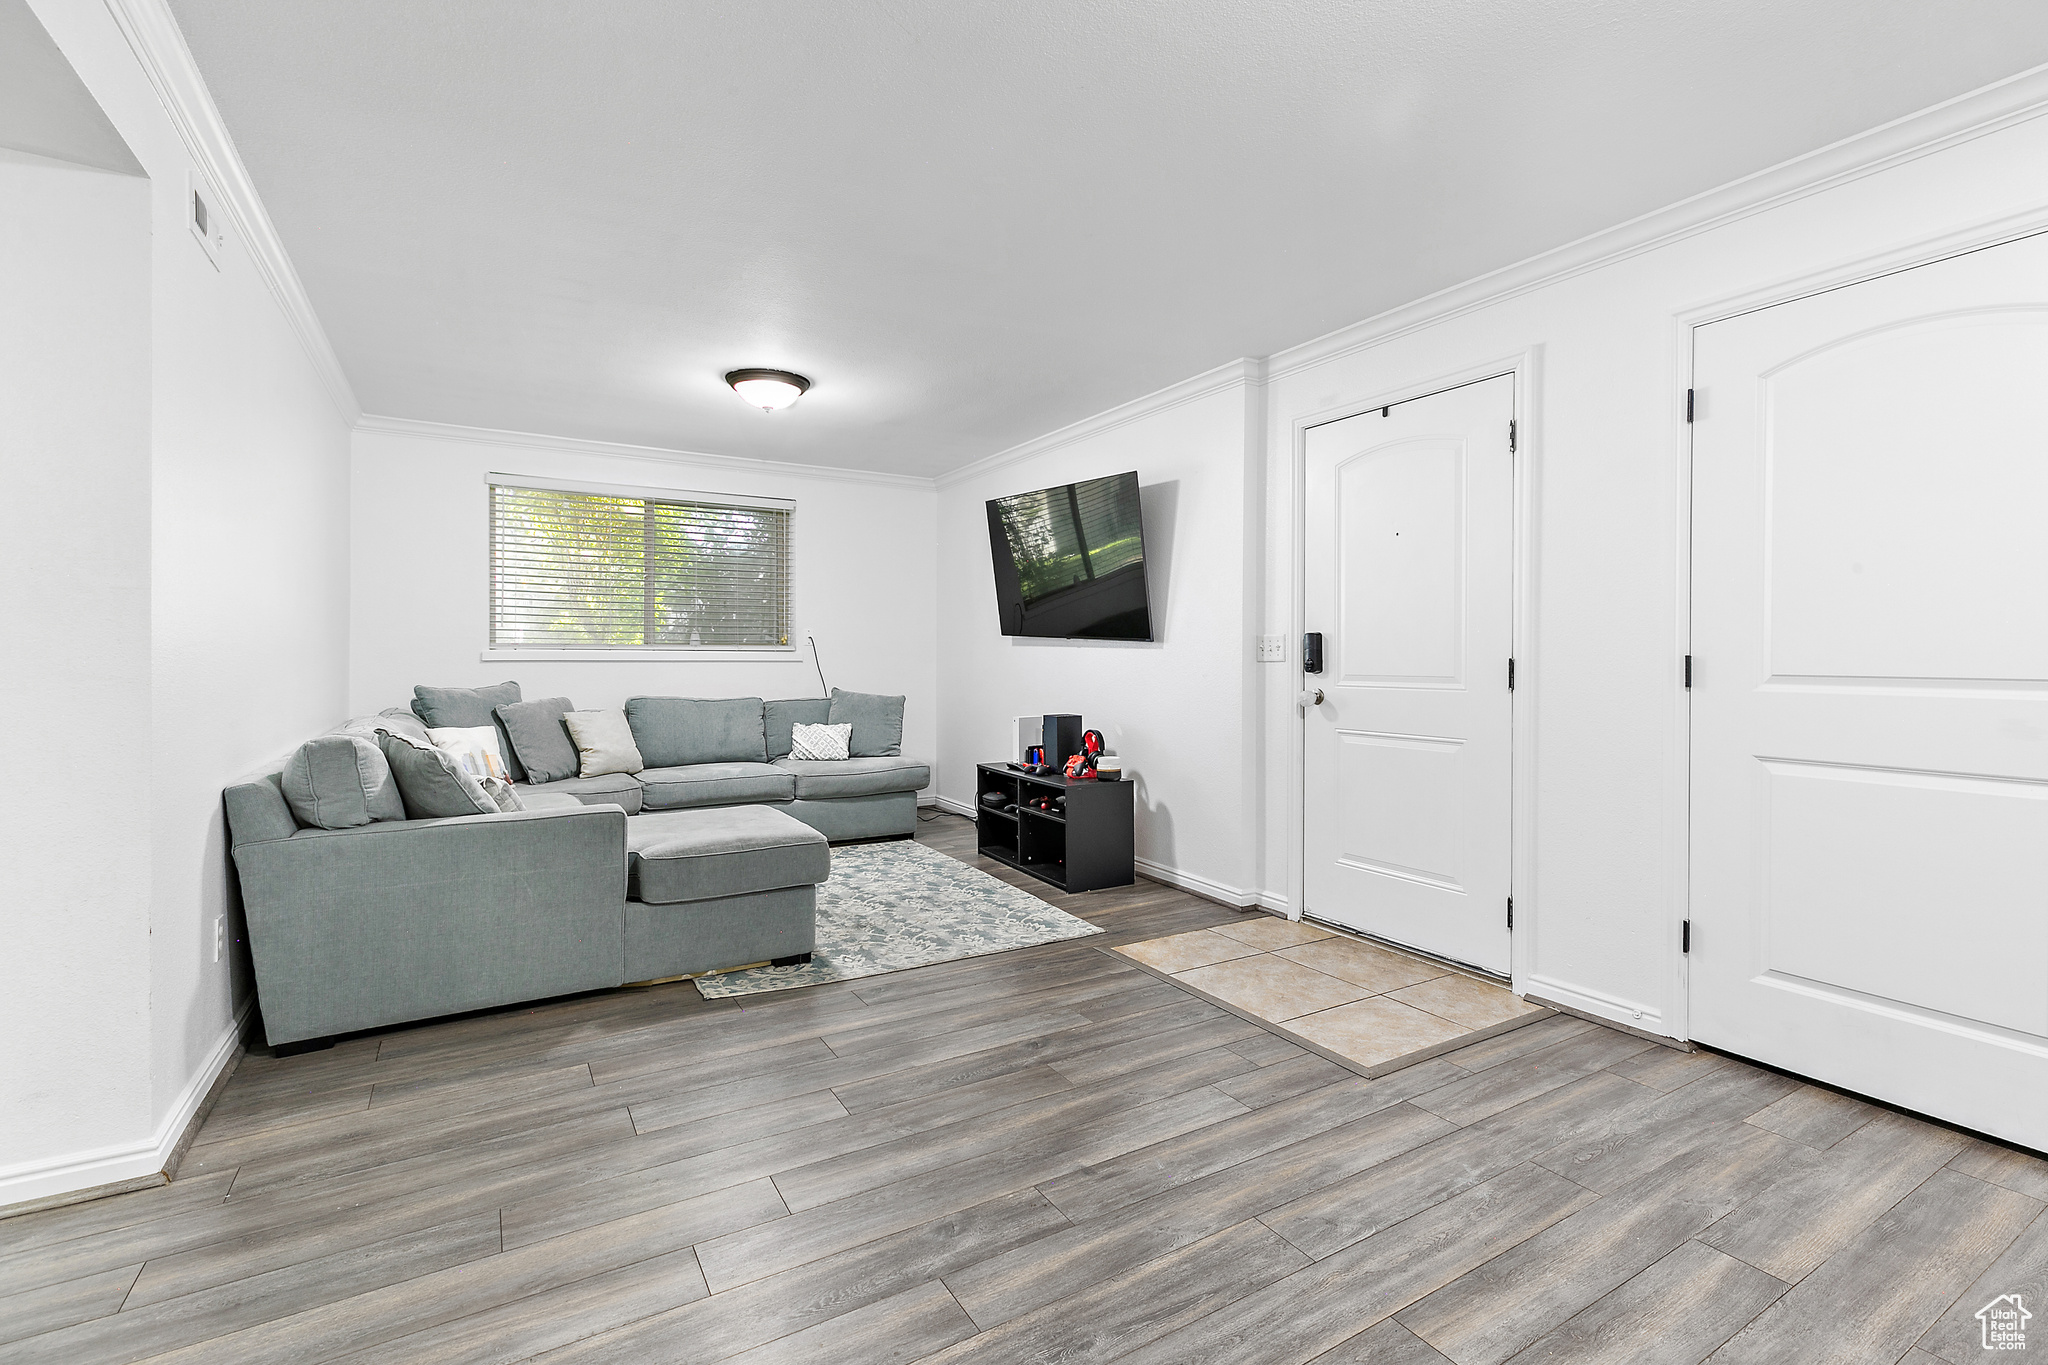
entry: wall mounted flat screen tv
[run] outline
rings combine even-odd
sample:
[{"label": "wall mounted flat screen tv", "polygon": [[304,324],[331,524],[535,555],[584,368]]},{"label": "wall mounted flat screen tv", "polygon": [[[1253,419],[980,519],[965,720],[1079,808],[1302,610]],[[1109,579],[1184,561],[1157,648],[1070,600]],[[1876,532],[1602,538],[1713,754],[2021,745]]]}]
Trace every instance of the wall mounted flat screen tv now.
[{"label": "wall mounted flat screen tv", "polygon": [[987,501],[987,513],[1002,634],[1027,637],[1151,641],[1151,634],[1138,475],[1130,472]]}]

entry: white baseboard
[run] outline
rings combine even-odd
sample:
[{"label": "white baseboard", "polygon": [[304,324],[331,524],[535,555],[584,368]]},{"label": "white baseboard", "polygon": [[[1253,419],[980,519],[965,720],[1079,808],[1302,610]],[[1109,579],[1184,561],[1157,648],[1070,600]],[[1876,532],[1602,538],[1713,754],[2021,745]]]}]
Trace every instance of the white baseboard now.
[{"label": "white baseboard", "polygon": [[1632,1031],[1664,1037],[1673,1036],[1666,1027],[1659,1009],[1534,974],[1528,974],[1516,981],[1518,991],[1530,1000],[1563,1008],[1569,1012],[1615,1023]]},{"label": "white baseboard", "polygon": [[[1149,879],[1238,908],[1262,907],[1283,915],[1287,914],[1287,900],[1285,895],[1231,886],[1197,874],[1142,858],[1134,858],[1135,869]],[[971,819],[976,817],[976,808],[969,804],[947,796],[937,796],[932,803],[942,810]]]},{"label": "white baseboard", "polygon": [[139,1140],[0,1168],[0,1213],[26,1203],[36,1203],[105,1186],[138,1187],[143,1184],[162,1183],[162,1174],[195,1114],[224,1068],[234,1059],[251,1005],[246,1002],[219,1036],[208,1055],[151,1135]]},{"label": "white baseboard", "polygon": [[1136,870],[1150,879],[1235,908],[1250,908],[1261,904],[1261,893],[1250,889],[1230,886],[1212,879],[1142,858],[1135,858]]}]

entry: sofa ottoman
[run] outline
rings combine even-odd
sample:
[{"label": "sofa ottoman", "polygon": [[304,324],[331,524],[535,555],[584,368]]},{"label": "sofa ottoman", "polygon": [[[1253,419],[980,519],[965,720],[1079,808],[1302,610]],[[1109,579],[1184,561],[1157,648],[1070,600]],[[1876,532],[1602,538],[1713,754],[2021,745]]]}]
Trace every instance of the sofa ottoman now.
[{"label": "sofa ottoman", "polygon": [[745,805],[640,814],[627,821],[628,899],[625,909],[625,972],[628,981],[651,980],[760,962],[806,957],[815,947],[815,887],[830,874],[830,852],[826,836],[771,806]]}]

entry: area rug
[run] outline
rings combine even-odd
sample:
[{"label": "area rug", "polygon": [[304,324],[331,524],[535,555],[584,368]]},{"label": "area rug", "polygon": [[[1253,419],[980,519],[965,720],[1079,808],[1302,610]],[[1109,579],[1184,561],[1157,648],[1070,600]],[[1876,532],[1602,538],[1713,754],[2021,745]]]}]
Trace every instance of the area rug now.
[{"label": "area rug", "polygon": [[1102,929],[929,847],[908,840],[833,848],[831,877],[817,888],[816,946],[811,963],[781,967],[762,967],[695,978],[704,998],[727,998],[862,977],[1101,933]]}]

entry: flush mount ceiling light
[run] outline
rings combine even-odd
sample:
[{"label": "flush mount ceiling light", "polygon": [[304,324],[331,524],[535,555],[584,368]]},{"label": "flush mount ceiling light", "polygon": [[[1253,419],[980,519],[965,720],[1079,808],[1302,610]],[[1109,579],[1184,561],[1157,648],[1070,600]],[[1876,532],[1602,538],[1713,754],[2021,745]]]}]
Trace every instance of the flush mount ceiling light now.
[{"label": "flush mount ceiling light", "polygon": [[773,411],[790,406],[809,389],[810,381],[802,376],[782,370],[763,368],[744,368],[729,372],[725,377],[727,383],[747,402],[766,411]]}]

